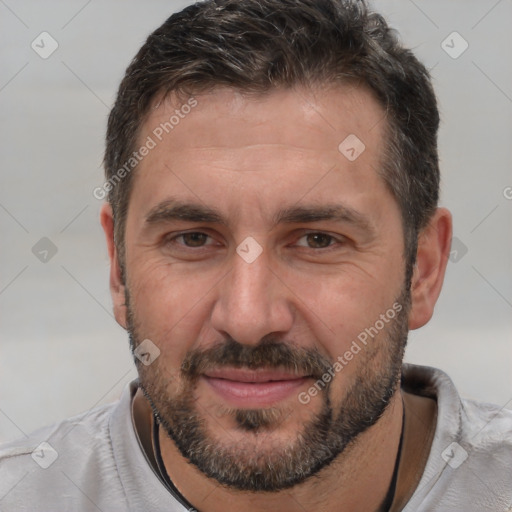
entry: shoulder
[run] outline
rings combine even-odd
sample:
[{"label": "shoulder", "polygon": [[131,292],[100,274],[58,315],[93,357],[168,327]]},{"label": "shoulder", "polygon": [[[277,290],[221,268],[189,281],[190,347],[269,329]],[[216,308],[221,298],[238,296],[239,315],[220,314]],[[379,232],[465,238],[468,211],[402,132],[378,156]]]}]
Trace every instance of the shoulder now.
[{"label": "shoulder", "polygon": [[[510,474],[512,470],[512,410],[504,408],[494,404],[465,399],[461,399],[460,412],[460,445],[466,449],[469,460],[470,455],[479,466],[481,470],[496,470],[500,468]],[[512,477],[510,480],[512,488]]]},{"label": "shoulder", "polygon": [[410,391],[434,398],[437,403],[437,420],[435,434],[423,476],[414,494],[405,510],[465,510],[466,512],[506,510],[512,500],[512,411],[498,405],[461,398],[449,376],[437,369],[413,365],[404,365],[402,382]]},{"label": "shoulder", "polygon": [[512,410],[495,404],[461,398],[449,376],[439,369],[423,366],[405,364],[403,374],[403,385],[411,392],[434,398],[438,404],[437,437],[445,430],[461,441],[467,443],[468,447],[485,445],[487,449],[494,445],[498,445],[504,448],[512,446]]},{"label": "shoulder", "polygon": [[86,443],[104,443],[108,428],[108,422],[112,411],[116,404],[109,404],[97,407],[89,411],[36,430],[27,436],[0,445],[0,463],[22,459],[26,456],[31,456],[40,443],[52,441],[55,446],[67,451],[76,449],[80,441]]},{"label": "shoulder", "polygon": [[[116,484],[116,464],[110,434],[110,421],[114,410],[119,407],[119,402],[95,408],[90,411],[37,430],[26,437],[0,445],[0,495],[2,510],[12,511],[34,510],[36,503],[39,510],[50,510],[56,506],[71,510],[89,510],[92,502],[105,500],[104,482],[109,481],[109,489],[119,499],[122,494],[122,486]],[[109,510],[124,510],[114,504]]]}]

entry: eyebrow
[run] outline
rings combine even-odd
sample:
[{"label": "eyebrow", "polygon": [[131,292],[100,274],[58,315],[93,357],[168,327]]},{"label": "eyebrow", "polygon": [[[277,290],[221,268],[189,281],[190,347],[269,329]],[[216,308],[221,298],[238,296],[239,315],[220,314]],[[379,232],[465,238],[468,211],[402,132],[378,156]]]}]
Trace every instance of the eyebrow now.
[{"label": "eyebrow", "polygon": [[310,223],[322,221],[331,221],[348,223],[364,231],[373,231],[372,225],[367,217],[353,208],[340,204],[328,204],[319,206],[314,205],[308,206],[296,206],[283,209],[278,212],[273,219],[274,225],[281,223]]},{"label": "eyebrow", "polygon": [[226,224],[222,215],[204,205],[179,201],[172,199],[161,202],[147,214],[145,221],[148,225],[177,220],[192,222],[202,222],[209,223]]},{"label": "eyebrow", "polygon": [[[374,229],[371,222],[365,215],[350,207],[340,204],[329,204],[325,205],[294,206],[282,209],[275,214],[272,220],[274,226],[279,224],[310,223],[325,221],[343,222],[351,225],[363,231],[373,233]],[[199,203],[184,202],[173,199],[168,199],[154,207],[147,215],[145,221],[146,225],[151,225],[179,220],[189,222],[227,225],[227,222],[219,212]]]}]

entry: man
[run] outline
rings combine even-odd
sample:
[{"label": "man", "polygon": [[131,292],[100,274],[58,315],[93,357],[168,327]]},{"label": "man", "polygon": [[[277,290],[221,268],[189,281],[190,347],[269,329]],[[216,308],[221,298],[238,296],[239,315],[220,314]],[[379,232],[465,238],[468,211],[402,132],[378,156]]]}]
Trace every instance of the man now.
[{"label": "man", "polygon": [[451,215],[438,206],[439,178],[436,142],[439,117],[427,71],[409,51],[400,46],[382,18],[357,0],[218,0],[198,3],[173,16],[151,35],[128,68],[109,119],[105,160],[106,180],[94,195],[109,194],[101,213],[111,261],[110,283],[116,319],[128,332],[139,375],[116,404],[104,406],[4,446],[0,452],[1,510],[218,511],[506,511],[512,503],[512,412],[460,399],[449,378],[437,369],[401,364],[408,332],[429,322],[442,285],[451,242]]}]

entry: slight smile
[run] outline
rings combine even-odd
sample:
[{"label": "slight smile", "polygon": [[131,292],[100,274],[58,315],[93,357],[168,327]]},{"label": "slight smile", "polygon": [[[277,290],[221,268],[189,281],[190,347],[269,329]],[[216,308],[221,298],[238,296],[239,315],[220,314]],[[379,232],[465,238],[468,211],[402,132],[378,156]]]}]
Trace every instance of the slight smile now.
[{"label": "slight smile", "polygon": [[234,406],[247,408],[252,407],[261,407],[270,406],[288,397],[306,383],[310,376],[296,375],[283,371],[273,370],[223,369],[207,371],[201,378],[219,395]]}]

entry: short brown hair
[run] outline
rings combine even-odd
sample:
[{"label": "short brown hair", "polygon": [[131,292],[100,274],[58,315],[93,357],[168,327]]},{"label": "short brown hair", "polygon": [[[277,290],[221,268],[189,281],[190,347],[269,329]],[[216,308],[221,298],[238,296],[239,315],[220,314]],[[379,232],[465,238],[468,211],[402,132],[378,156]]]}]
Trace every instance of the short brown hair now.
[{"label": "short brown hair", "polygon": [[[116,101],[109,117],[106,141],[105,163],[106,179],[111,180],[128,159],[136,146],[139,131],[155,98],[172,93],[191,95],[225,85],[243,92],[264,94],[278,88],[354,82],[361,83],[371,90],[386,112],[387,143],[380,173],[399,204],[402,215],[408,283],[411,277],[416,254],[418,233],[427,223],[437,206],[439,191],[439,172],[437,150],[438,111],[435,96],[427,70],[408,49],[403,48],[381,15],[370,11],[363,0],[209,0],[196,3],[173,15],[150,35],[129,66],[120,85]],[[124,230],[133,175],[127,172],[125,177],[109,190],[108,199],[114,211],[115,238],[121,265],[124,270]]]}]

